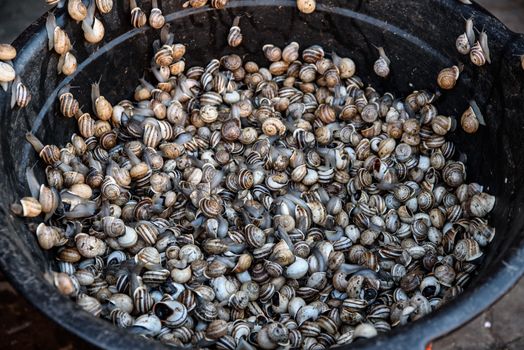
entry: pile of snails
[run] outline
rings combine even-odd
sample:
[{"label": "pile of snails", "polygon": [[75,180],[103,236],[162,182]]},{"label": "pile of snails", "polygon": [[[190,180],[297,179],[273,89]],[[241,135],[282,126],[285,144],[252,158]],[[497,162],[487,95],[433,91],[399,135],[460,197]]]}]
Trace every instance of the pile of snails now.
[{"label": "pile of snails", "polygon": [[[186,69],[185,46],[175,42],[166,25],[155,43],[151,71],[156,83],[141,78],[131,100],[110,101],[103,96],[103,85],[91,85],[92,107],[82,107],[68,87],[59,92],[60,114],[77,120],[78,130],[64,147],[44,144],[30,132],[25,136],[45,165],[46,184],[39,184],[31,168],[26,171],[31,194],[11,206],[13,214],[39,219],[33,228],[40,247],[55,253],[58,271],[48,276],[61,293],[72,297],[81,308],[132,332],[173,346],[260,349],[290,348],[321,349],[374,336],[423,317],[458,296],[475,271],[496,230],[485,219],[496,201],[479,184],[466,182],[466,166],[459,159],[454,143],[445,137],[458,125],[453,117],[440,114],[435,104],[439,95],[428,91],[416,91],[401,100],[390,93],[380,94],[357,77],[355,62],[315,45],[302,50],[295,41],[282,48],[268,43],[262,51],[269,64],[264,68],[233,53],[210,61],[205,67],[195,66]],[[436,81],[442,89],[452,89],[460,75],[459,67],[445,68]],[[477,109],[470,107],[462,116],[461,125],[471,133],[478,128]],[[241,35],[236,19],[231,37]],[[383,50],[379,49],[383,63],[390,64]],[[144,21],[136,14],[137,24]]]}]

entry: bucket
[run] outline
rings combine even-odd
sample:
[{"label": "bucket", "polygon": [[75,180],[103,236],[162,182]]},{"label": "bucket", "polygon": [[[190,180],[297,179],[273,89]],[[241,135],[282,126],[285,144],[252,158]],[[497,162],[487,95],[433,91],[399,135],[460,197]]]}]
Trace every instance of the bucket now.
[{"label": "bucket", "polygon": [[[524,123],[524,73],[518,56],[524,54],[524,36],[512,32],[485,10],[476,5],[464,5],[457,0],[352,1],[334,0],[320,1],[314,14],[306,15],[297,11],[295,0],[233,0],[222,11],[210,8],[182,9],[182,1],[162,1],[162,8],[178,42],[187,46],[186,60],[192,65],[205,65],[209,59],[232,53],[262,63],[261,47],[269,42],[281,47],[294,40],[303,47],[320,43],[327,52],[336,51],[338,55],[350,57],[356,62],[359,76],[382,93],[390,91],[399,96],[406,95],[415,89],[437,90],[436,77],[440,69],[463,62],[464,68],[456,88],[442,95],[436,105],[442,114],[460,116],[472,99],[478,103],[486,123],[472,136],[458,129],[452,137],[460,151],[466,155],[468,181],[483,184],[486,192],[496,196],[496,205],[490,216],[490,224],[496,227],[496,236],[484,256],[484,260],[463,294],[427,317],[372,339],[362,340],[343,348],[376,349],[423,349],[428,342],[460,326],[487,308],[505,293],[524,273],[524,155],[522,151]],[[25,169],[40,161],[23,136],[29,130],[45,143],[65,144],[76,127],[76,121],[58,115],[57,92],[68,83],[87,92],[92,82],[101,80],[102,93],[110,102],[130,98],[139,78],[150,73],[142,69],[149,65],[153,53],[152,43],[160,33],[148,27],[133,29],[130,23],[130,9],[127,1],[116,1],[112,13],[100,17],[106,28],[105,39],[98,45],[85,45],[80,25],[73,22],[62,8],[54,11],[58,24],[69,33],[79,64],[77,71],[69,77],[57,76],[58,55],[48,51],[44,16],[34,23],[13,43],[19,53],[14,63],[17,72],[33,94],[32,103],[24,110],[10,110],[10,94],[0,93],[0,109],[1,113],[0,164],[3,174],[0,178],[0,267],[17,291],[52,320],[89,343],[105,349],[165,349],[162,344],[131,334],[89,314],[58,292],[43,277],[54,257],[40,249],[33,233],[28,230],[25,221],[12,215],[8,209],[15,200],[29,193],[25,180]],[[479,68],[471,64],[468,57],[460,55],[455,48],[455,38],[464,31],[464,18],[474,17],[476,28],[487,30],[493,63]],[[391,61],[391,75],[383,80],[373,73],[373,63],[378,57],[375,45],[384,47]],[[226,38],[231,24],[237,15],[242,16],[243,45],[236,48],[227,47]],[[89,95],[75,94],[81,106],[90,106]],[[144,0],[142,7],[148,14],[151,2]],[[43,181],[42,171],[36,175]]]}]

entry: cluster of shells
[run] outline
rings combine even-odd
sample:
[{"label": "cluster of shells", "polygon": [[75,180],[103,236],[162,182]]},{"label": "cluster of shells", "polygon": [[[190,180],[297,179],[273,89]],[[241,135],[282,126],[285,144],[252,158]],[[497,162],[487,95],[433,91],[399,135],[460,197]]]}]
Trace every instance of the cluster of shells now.
[{"label": "cluster of shells", "polygon": [[6,93],[9,89],[9,85],[11,85],[11,99],[10,103],[11,109],[17,108],[25,108],[31,102],[31,95],[28,88],[23,84],[16,72],[12,61],[17,57],[17,51],[11,44],[0,44],[0,85]]},{"label": "cluster of shells", "polygon": [[[470,278],[495,232],[485,218],[496,201],[479,184],[466,182],[466,166],[457,159],[454,143],[445,138],[457,125],[455,118],[439,114],[435,103],[438,96],[427,91],[415,91],[403,100],[388,92],[382,95],[355,76],[355,63],[349,58],[327,53],[318,44],[301,50],[295,41],[282,48],[269,44],[262,47],[269,64],[266,68],[233,54],[211,60],[206,67],[194,66],[186,70],[185,49],[166,28],[157,42],[151,68],[156,84],[141,79],[132,100],[112,103],[101,94],[102,86],[92,84],[92,113],[82,111],[75,96],[65,88],[59,95],[61,115],[78,121],[78,131],[66,146],[44,145],[32,134],[25,135],[46,165],[47,185],[38,183],[30,168],[27,173],[32,196],[11,205],[13,213],[27,217],[45,216],[34,230],[41,248],[55,251],[59,271],[48,276],[61,292],[74,298],[83,309],[130,331],[171,345],[225,349],[246,348],[287,348],[322,349],[375,335],[423,317],[458,295]],[[460,78],[452,69],[447,80]]]}]

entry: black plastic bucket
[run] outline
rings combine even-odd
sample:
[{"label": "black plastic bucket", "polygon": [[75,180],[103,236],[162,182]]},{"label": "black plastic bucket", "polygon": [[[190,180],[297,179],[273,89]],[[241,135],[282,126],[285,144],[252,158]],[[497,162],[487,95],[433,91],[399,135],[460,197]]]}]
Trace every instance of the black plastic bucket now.
[{"label": "black plastic bucket", "polygon": [[[293,0],[232,0],[224,11],[208,8],[182,9],[182,1],[167,1],[163,2],[163,9],[178,41],[187,45],[186,59],[193,65],[204,64],[211,58],[234,52],[260,62],[262,45],[268,43],[282,46],[291,41],[298,41],[302,47],[321,43],[327,51],[335,50],[339,55],[352,57],[357,63],[358,75],[382,92],[389,91],[404,95],[415,89],[436,90],[436,75],[444,67],[463,62],[465,69],[456,88],[439,99],[437,106],[443,114],[460,116],[470,100],[475,100],[482,110],[486,123],[473,137],[458,130],[454,136],[459,149],[467,155],[468,180],[482,183],[498,199],[490,220],[498,231],[480,268],[463,295],[426,318],[372,339],[359,341],[346,348],[421,349],[430,341],[460,326],[488,307],[506,292],[524,272],[524,153],[521,148],[524,143],[524,74],[517,56],[524,53],[524,36],[515,34],[480,7],[463,5],[457,0],[415,0],[319,1],[316,12],[310,15],[299,14]],[[0,266],[14,287],[43,313],[69,331],[97,346],[108,349],[161,349],[163,345],[128,333],[86,313],[65,297],[60,295],[42,276],[51,258],[40,250],[33,234],[28,230],[24,221],[13,216],[8,210],[10,203],[28,193],[24,178],[25,167],[39,161],[23,137],[30,130],[46,143],[65,144],[76,126],[76,121],[58,116],[56,96],[60,88],[68,84],[87,90],[92,82],[101,79],[102,92],[111,102],[129,97],[153,55],[151,44],[160,34],[148,27],[131,29],[128,1],[115,1],[116,9],[102,18],[106,28],[105,40],[98,46],[85,45],[80,26],[70,20],[63,10],[56,10],[57,21],[70,35],[80,64],[76,73],[70,77],[56,76],[57,55],[48,51],[44,16],[24,32],[14,43],[19,53],[15,62],[16,70],[31,91],[33,99],[28,109],[10,111],[8,94],[0,93],[1,167],[3,174],[0,178]],[[473,16],[477,28],[487,30],[493,63],[478,69],[455,50],[455,38],[464,31],[464,19]],[[374,45],[385,47],[391,62],[392,73],[386,81],[373,75],[372,64],[378,55]],[[243,44],[235,50],[226,46],[227,31],[235,15],[242,15]],[[76,96],[82,106],[89,106],[89,95]],[[143,1],[145,11],[151,5]]]}]

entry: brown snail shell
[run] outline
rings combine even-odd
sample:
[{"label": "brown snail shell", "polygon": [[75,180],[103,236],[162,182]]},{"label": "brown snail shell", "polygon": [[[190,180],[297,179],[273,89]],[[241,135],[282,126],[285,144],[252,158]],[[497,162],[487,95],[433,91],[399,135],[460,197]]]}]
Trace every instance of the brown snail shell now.
[{"label": "brown snail shell", "polygon": [[226,6],[229,1],[230,0],[211,0],[210,3],[211,7],[218,9],[222,9],[226,7]]},{"label": "brown snail shell", "polygon": [[61,113],[66,117],[69,118],[73,117],[79,110],[79,104],[78,102],[71,93],[67,92],[59,96],[60,106]]},{"label": "brown snail shell", "polygon": [[451,89],[455,86],[460,74],[460,70],[458,66],[452,66],[452,67],[441,70],[437,78],[437,82],[440,88],[447,90]]},{"label": "brown snail shell", "polygon": [[274,117],[270,117],[264,121],[261,127],[264,134],[268,136],[283,135],[286,131],[286,127],[280,119]]},{"label": "brown snail shell", "polygon": [[468,133],[474,133],[478,130],[479,126],[479,120],[478,120],[474,111],[472,107],[471,106],[462,114],[461,119],[461,125],[463,130]]},{"label": "brown snail shell", "polygon": [[105,14],[110,13],[113,7],[113,0],[96,0],[96,5],[98,9],[101,14]]},{"label": "brown snail shell", "polygon": [[85,19],[87,15],[87,7],[83,4],[81,0],[69,0],[68,3],[67,7],[69,15],[76,21],[79,22]]}]

